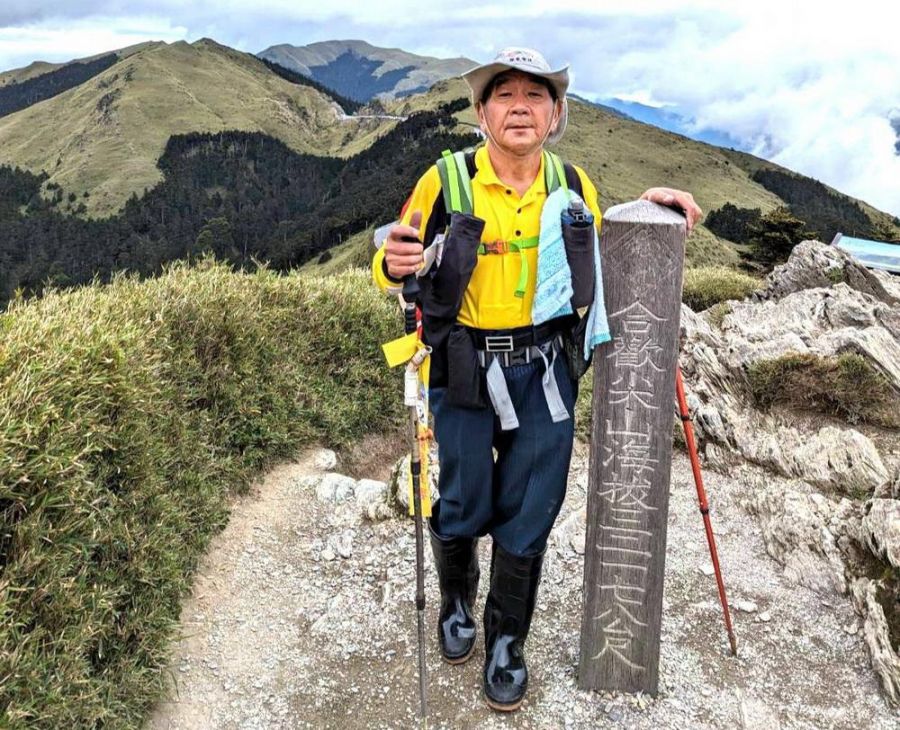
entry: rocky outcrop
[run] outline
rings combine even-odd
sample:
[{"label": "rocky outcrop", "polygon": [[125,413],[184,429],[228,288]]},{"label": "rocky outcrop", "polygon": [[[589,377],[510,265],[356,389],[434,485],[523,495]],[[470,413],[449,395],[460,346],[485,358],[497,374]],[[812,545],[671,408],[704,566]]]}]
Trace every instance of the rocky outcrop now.
[{"label": "rocky outcrop", "polygon": [[861,520],[861,535],[873,554],[886,560],[895,568],[900,569],[900,500],[894,499],[875,498],[868,501],[865,506],[865,512]]},{"label": "rocky outcrop", "polygon": [[856,611],[863,619],[863,632],[874,666],[891,701],[900,705],[900,662],[883,605],[894,600],[887,576],[900,567],[900,436],[879,435],[879,448],[860,425],[818,420],[785,411],[763,412],[755,407],[747,375],[754,363],[795,353],[828,357],[850,352],[860,356],[885,378],[900,397],[900,278],[864,268],[842,251],[813,240],[797,245],[787,263],[774,269],[759,290],[746,300],[728,302],[728,312],[715,318],[681,308],[682,344],[680,361],[696,430],[707,466],[725,471],[744,459],[794,481],[759,484],[741,500],[746,510],[759,518],[768,553],[784,566],[785,577],[825,595],[850,594]]},{"label": "rocky outcrop", "polygon": [[843,283],[830,287],[794,292],[778,300],[736,302],[722,321],[721,330],[727,345],[722,355],[731,369],[745,368],[756,360],[776,357],[791,352],[829,356],[849,351],[859,353],[888,378],[900,393],[900,305],[888,305]]},{"label": "rocky outcrop", "polygon": [[870,653],[872,664],[890,701],[895,705],[900,705],[900,657],[892,644],[883,607],[877,596],[881,582],[860,577],[852,583],[852,596],[855,609],[864,620],[863,634]]},{"label": "rocky outcrop", "polygon": [[806,586],[823,594],[846,594],[847,588],[844,558],[838,545],[839,538],[855,532],[859,521],[860,507],[845,498],[838,502],[813,491],[793,490],[764,487],[746,496],[742,503],[747,510],[759,518],[768,553],[784,566],[785,575],[794,582]]},{"label": "rocky outcrop", "polygon": [[[696,314],[684,306],[681,315],[683,345],[680,360],[700,441],[711,466],[726,468],[739,457],[766,467],[781,475],[798,478],[822,488],[849,495],[869,494],[884,491],[891,478],[893,464],[886,464],[874,443],[856,427],[829,425],[813,430],[780,415],[758,412],[750,395],[746,373],[753,363],[795,353],[826,357],[853,351],[886,377],[900,398],[900,296],[900,287],[887,275],[866,270],[841,251],[809,240],[795,248],[789,261],[769,275],[764,288],[745,301],[733,301],[718,327],[711,326],[708,314]],[[844,271],[846,281],[835,282],[831,271]]]},{"label": "rocky outcrop", "polygon": [[842,250],[833,246],[827,246],[816,240],[808,240],[800,243],[793,250],[788,262],[775,268],[768,276],[762,289],[755,294],[755,299],[779,299],[791,293],[810,289],[830,287],[838,282],[844,282],[853,289],[870,295],[879,300],[889,304],[900,304],[900,283],[885,272],[867,269]]}]

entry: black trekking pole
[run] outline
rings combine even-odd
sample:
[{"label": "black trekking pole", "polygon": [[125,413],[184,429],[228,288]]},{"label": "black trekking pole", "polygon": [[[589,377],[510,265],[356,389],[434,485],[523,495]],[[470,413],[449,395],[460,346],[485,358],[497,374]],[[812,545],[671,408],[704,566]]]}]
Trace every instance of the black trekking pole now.
[{"label": "black trekking pole", "polygon": [[[420,714],[423,728],[427,728],[427,680],[425,656],[425,634],[424,549],[423,520],[420,488],[421,466],[417,406],[418,386],[418,369],[424,359],[430,352],[430,348],[420,348],[408,363],[405,378],[405,404],[409,406],[411,459],[410,468],[412,483],[416,549],[416,602],[417,616]],[[411,334],[417,330],[417,320],[416,311],[420,288],[415,274],[404,276],[402,294],[404,302],[404,322],[406,334]]]}]

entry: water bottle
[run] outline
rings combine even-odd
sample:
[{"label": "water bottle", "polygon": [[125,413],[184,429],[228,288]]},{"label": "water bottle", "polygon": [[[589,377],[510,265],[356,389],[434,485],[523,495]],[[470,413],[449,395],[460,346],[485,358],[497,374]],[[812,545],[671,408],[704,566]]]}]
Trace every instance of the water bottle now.
[{"label": "water bottle", "polygon": [[573,294],[571,301],[572,307],[576,309],[590,305],[593,300],[594,288],[594,216],[579,197],[570,202],[569,207],[563,211],[561,218],[563,239],[572,280]]}]

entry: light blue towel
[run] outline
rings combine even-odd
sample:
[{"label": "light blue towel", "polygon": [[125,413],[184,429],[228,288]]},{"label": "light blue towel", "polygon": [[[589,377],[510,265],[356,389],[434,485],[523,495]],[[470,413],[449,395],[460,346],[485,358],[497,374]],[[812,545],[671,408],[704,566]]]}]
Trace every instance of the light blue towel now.
[{"label": "light blue towel", "polygon": [[594,347],[611,339],[606,312],[598,232],[595,224],[594,228],[594,298],[589,310],[584,349],[584,360],[589,360]]},{"label": "light blue towel", "polygon": [[548,196],[541,213],[536,282],[536,287],[532,310],[532,322],[536,325],[557,317],[573,313],[570,301],[573,294],[570,269],[568,265],[562,234],[561,214],[568,207],[569,199],[566,190],[561,187]]},{"label": "light blue towel", "polygon": [[[578,197],[574,191],[559,188],[546,199],[541,215],[536,288],[532,310],[532,322],[536,325],[557,317],[573,313],[570,301],[573,293],[570,271],[563,242],[561,216],[571,200]],[[595,282],[593,303],[589,309],[584,356],[588,360],[593,347],[611,339],[605,309],[598,233],[594,225],[594,256]]]}]

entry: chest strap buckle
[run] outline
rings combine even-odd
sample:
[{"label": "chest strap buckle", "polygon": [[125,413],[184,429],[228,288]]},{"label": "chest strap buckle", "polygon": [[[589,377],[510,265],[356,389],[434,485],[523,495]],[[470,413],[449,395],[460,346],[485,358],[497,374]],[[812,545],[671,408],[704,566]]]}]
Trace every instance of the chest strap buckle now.
[{"label": "chest strap buckle", "polygon": [[483,254],[506,254],[510,249],[508,240],[498,240],[491,242],[482,244],[480,248],[483,248]]}]

